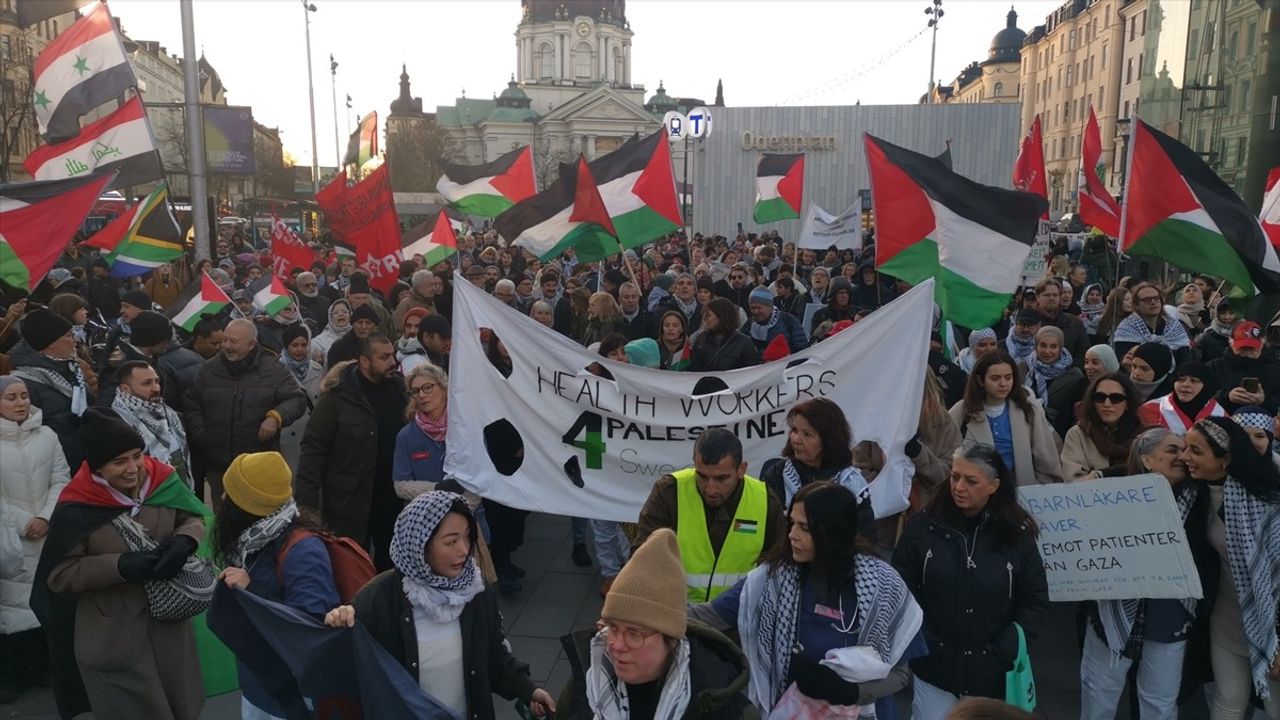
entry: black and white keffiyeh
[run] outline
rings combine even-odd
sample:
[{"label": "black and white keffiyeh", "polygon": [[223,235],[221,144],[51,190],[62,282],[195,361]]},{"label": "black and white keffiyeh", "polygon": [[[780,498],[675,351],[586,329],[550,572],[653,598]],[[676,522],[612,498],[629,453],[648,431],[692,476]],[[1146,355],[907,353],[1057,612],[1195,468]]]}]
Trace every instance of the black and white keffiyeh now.
[{"label": "black and white keffiyeh", "polygon": [[1048,388],[1052,382],[1072,368],[1074,359],[1068,350],[1062,348],[1058,359],[1052,363],[1045,363],[1033,352],[1028,358],[1027,363],[1029,371],[1026,380],[1026,385],[1033,390],[1042,405],[1049,406]]},{"label": "black and white keffiyeh", "polygon": [[162,400],[151,401],[137,396],[122,388],[113,399],[112,407],[142,435],[146,446],[147,454],[162,460],[179,470],[185,482],[190,486],[190,477],[187,440],[181,417]]},{"label": "black and white keffiyeh", "polygon": [[405,507],[396,520],[389,553],[393,564],[402,575],[402,584],[405,595],[413,606],[438,622],[451,622],[460,616],[466,604],[483,590],[483,578],[474,554],[474,548],[461,574],[452,579],[435,573],[425,560],[425,549],[437,528],[441,524],[455,502],[466,502],[461,494],[439,491],[430,491],[417,496]]},{"label": "black and white keffiyeh", "polygon": [[285,532],[298,516],[298,509],[295,500],[290,498],[287,502],[270,515],[257,520],[242,531],[237,541],[230,563],[234,567],[245,568],[247,559],[261,550]]},{"label": "black and white keffiyeh", "polygon": [[1280,586],[1280,506],[1265,502],[1253,496],[1235,479],[1228,476],[1225,482],[1223,508],[1225,519],[1228,558],[1233,582],[1238,596],[1254,686],[1261,699],[1269,699],[1269,670],[1278,648],[1276,625],[1277,590]]},{"label": "black and white keffiyeh", "polygon": [[34,366],[24,366],[15,369],[12,374],[21,378],[52,387],[71,400],[71,412],[77,416],[81,416],[88,406],[87,382],[79,364],[74,358],[68,359],[50,358],[55,362],[68,364],[68,372],[75,380],[70,382],[63,374],[44,367]]},{"label": "black and white keffiyeh", "polygon": [[681,299],[677,296],[672,295],[675,304],[687,321],[691,323],[698,309],[699,304],[696,298],[687,302]]},{"label": "black and white keffiyeh", "polygon": [[1163,344],[1171,350],[1190,347],[1190,339],[1184,326],[1176,315],[1170,315],[1166,310],[1162,312],[1163,333],[1153,332],[1144,319],[1135,312],[1131,314],[1119,323],[1114,334],[1114,343],[1129,343],[1140,344],[1151,342]]},{"label": "black and white keffiyeh", "polygon": [[[853,466],[848,466],[833,477],[832,481],[846,488],[852,492],[859,504],[870,501],[870,488],[860,470]],[[783,482],[786,496],[783,500],[783,504],[789,507],[792,499],[802,486],[802,480],[793,460],[784,457],[783,466]]]},{"label": "black and white keffiyeh", "polygon": [[1036,340],[1033,336],[1024,340],[1018,337],[1015,331],[1011,331],[1006,339],[1006,349],[1012,358],[1016,361],[1024,361],[1034,354]]}]

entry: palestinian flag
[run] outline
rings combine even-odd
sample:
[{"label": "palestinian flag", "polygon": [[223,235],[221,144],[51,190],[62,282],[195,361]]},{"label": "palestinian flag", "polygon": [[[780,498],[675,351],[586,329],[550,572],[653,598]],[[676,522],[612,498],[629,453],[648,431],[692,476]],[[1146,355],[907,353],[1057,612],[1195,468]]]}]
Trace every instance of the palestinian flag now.
[{"label": "palestinian flag", "polygon": [[536,191],[531,147],[526,145],[503,155],[490,163],[472,166],[445,163],[442,167],[444,175],[437,181],[436,190],[456,209],[463,214],[490,218],[495,217],[516,203],[534,195]]},{"label": "palestinian flag", "polygon": [[1099,126],[1091,105],[1089,115],[1082,142],[1082,158],[1079,187],[1079,211],[1083,222],[1096,228],[1110,237],[1118,237],[1120,222],[1120,207],[1101,180],[1106,165],[1102,162],[1102,147]]},{"label": "palestinian flag", "polygon": [[80,134],[73,139],[59,144],[40,146],[24,160],[24,167],[36,180],[52,180],[87,175],[98,170],[117,170],[118,174],[107,189],[136,185],[164,177],[159,154],[156,147],[140,96],[135,96],[108,115],[82,128]]},{"label": "palestinian flag", "polygon": [[360,120],[357,129],[350,137],[346,153],[343,162],[344,166],[355,165],[358,169],[378,154],[377,114],[375,110]]},{"label": "palestinian flag", "polygon": [[756,179],[757,197],[753,214],[753,221],[760,224],[782,220],[799,218],[803,192],[804,154],[771,154],[765,153],[762,157],[758,166]]},{"label": "palestinian flag", "polygon": [[935,296],[945,318],[970,329],[988,326],[999,320],[1021,277],[1022,268],[1034,242],[1041,214],[1045,211],[1046,201],[1033,194],[981,185],[951,171],[938,159],[914,152],[864,134],[874,212],[877,219],[876,266],[880,271],[914,284],[935,277]]},{"label": "palestinian flag", "polygon": [[105,3],[94,3],[90,12],[75,22],[40,52],[34,67],[33,105],[40,131],[51,141],[57,142],[75,137],[80,132],[79,117],[89,111],[124,94],[125,90],[137,84],[118,32]]},{"label": "palestinian flag", "polygon": [[633,137],[617,149],[586,164],[617,235],[612,235],[598,223],[573,220],[580,166],[564,165],[558,180],[545,190],[516,204],[495,219],[494,226],[510,243],[521,246],[545,260],[557,257],[567,248],[574,247],[580,262],[592,262],[650,241],[680,227],[681,218],[666,132],[661,130],[645,138]]},{"label": "palestinian flag", "polygon": [[1042,133],[1040,117],[1036,115],[1026,137],[1023,140],[1013,169],[1012,180],[1014,188],[1022,191],[1034,193],[1045,199],[1046,204],[1042,219],[1049,220],[1047,201],[1047,183],[1044,159]]},{"label": "palestinian flag", "polygon": [[150,272],[156,267],[182,257],[184,250],[182,232],[169,206],[167,185],[162,183],[148,197],[113,220],[83,244],[109,251],[105,258],[111,266],[111,276],[123,278],[132,277]]},{"label": "palestinian flag", "polygon": [[1122,249],[1127,254],[1157,257],[1184,269],[1223,278],[1248,294],[1280,292],[1280,264],[1274,247],[1269,243],[1257,217],[1194,151],[1136,118],[1130,142],[1131,157],[1126,181],[1124,216],[1120,234]]},{"label": "palestinian flag", "polygon": [[33,290],[53,266],[113,178],[114,173],[104,172],[80,178],[0,185],[0,281],[17,288]]},{"label": "palestinian flag", "polygon": [[253,296],[253,306],[270,316],[274,316],[292,303],[293,299],[277,275],[271,274],[269,283],[264,284]]},{"label": "palestinian flag", "polygon": [[408,260],[419,254],[424,258],[424,268],[431,268],[457,254],[456,221],[448,216],[446,210],[442,210],[433,217],[409,229],[402,237],[402,254],[404,259]]},{"label": "palestinian flag", "polygon": [[204,314],[216,314],[232,302],[222,289],[208,276],[207,272],[202,272],[199,282],[189,283],[179,296],[165,312],[174,325],[188,332],[194,332],[196,325]]},{"label": "palestinian flag", "polygon": [[1276,167],[1269,172],[1267,180],[1259,219],[1273,247],[1280,251],[1280,167]]}]

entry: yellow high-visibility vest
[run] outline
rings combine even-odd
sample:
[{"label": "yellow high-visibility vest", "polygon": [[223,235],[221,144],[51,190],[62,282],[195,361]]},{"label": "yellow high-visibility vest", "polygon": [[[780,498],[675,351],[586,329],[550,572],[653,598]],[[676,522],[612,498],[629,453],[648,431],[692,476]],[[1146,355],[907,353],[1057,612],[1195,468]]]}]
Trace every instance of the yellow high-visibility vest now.
[{"label": "yellow high-visibility vest", "polygon": [[694,468],[688,468],[675,473],[678,500],[676,533],[683,566],[687,575],[687,597],[692,602],[707,602],[731,587],[757,565],[764,543],[768,505],[767,485],[751,476],[744,476],[742,494],[719,556],[714,553],[708,533],[704,502],[697,488]]}]

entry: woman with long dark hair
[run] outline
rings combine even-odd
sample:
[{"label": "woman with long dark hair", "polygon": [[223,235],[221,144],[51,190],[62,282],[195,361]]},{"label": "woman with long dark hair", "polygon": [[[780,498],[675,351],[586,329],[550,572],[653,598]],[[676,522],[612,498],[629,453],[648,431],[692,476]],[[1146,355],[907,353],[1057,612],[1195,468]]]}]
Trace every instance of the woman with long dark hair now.
[{"label": "woman with long dark hair", "polygon": [[1084,395],[1082,414],[1078,424],[1068,430],[1063,445],[1061,456],[1063,474],[1066,480],[1094,479],[1109,475],[1121,476],[1127,466],[1131,442],[1142,426],[1138,413],[1139,402],[1136,389],[1122,373],[1109,373],[1095,378]]},{"label": "woman with long dark hair", "polygon": [[1208,700],[1212,719],[1222,720],[1245,717],[1254,691],[1264,700],[1269,718],[1280,718],[1280,641],[1277,637],[1276,615],[1280,592],[1280,473],[1273,463],[1255,450],[1247,433],[1231,419],[1212,417],[1197,421],[1186,434],[1186,446],[1181,456],[1192,479],[1208,484],[1210,500],[1207,536],[1222,562],[1210,625],[1210,653],[1215,687]]},{"label": "woman with long dark hair", "polygon": [[[911,675],[906,665],[926,651],[920,632],[923,619],[920,607],[891,565],[875,557],[873,548],[861,537],[859,503],[848,488],[823,480],[805,485],[793,496],[788,513],[790,542],[779,545],[745,578],[710,603],[691,606],[690,616],[719,628],[737,628],[752,673],[748,697],[764,718],[793,685],[802,696],[836,705],[874,706],[876,718],[893,718],[893,694],[905,687]],[[849,682],[820,661],[833,654],[839,664],[858,652],[857,646],[870,646],[888,674],[879,680]]]},{"label": "woman with long dark hair", "polygon": [[949,412],[964,438],[994,446],[1019,485],[1062,482],[1062,472],[1057,444],[1051,427],[1039,402],[1030,396],[1026,387],[1019,379],[1019,368],[1010,356],[1002,351],[993,351],[979,359],[965,386],[963,399],[951,407]]},{"label": "woman with long dark hair", "polygon": [[662,314],[659,325],[658,345],[660,352],[660,369],[677,371],[687,369],[691,361],[692,351],[687,335],[685,318],[678,310],[668,310]]},{"label": "woman with long dark hair", "polygon": [[737,369],[754,365],[759,362],[759,353],[751,338],[739,331],[738,308],[726,298],[713,298],[702,311],[701,330],[693,342],[690,370],[698,372],[717,372]]},{"label": "woman with long dark hair", "polygon": [[939,490],[926,510],[910,519],[893,556],[893,564],[924,609],[924,633],[930,654],[910,662],[915,676],[913,718],[941,718],[963,696],[1005,698],[1005,677],[1017,656],[1019,626],[1026,635],[1034,634],[1048,605],[1047,581],[1037,546],[1038,528],[1033,518],[1018,504],[1015,480],[996,449],[989,444],[967,443],[954,454],[948,492]]}]

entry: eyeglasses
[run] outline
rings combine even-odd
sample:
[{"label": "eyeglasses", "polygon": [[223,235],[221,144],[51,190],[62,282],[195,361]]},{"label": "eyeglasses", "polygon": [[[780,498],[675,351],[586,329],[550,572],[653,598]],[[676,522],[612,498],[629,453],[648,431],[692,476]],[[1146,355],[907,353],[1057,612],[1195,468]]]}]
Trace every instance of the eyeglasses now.
[{"label": "eyeglasses", "polygon": [[596,623],[597,630],[605,636],[606,642],[610,636],[621,636],[627,648],[633,650],[639,650],[649,638],[657,633],[652,630],[643,630],[635,627],[623,630],[611,623],[601,620]]},{"label": "eyeglasses", "polygon": [[1109,403],[1113,405],[1119,405],[1127,403],[1128,397],[1122,393],[1108,393],[1096,392],[1092,394],[1092,401],[1097,404]]},{"label": "eyeglasses", "polygon": [[1141,303],[1154,302],[1160,302],[1160,295],[1154,296],[1149,296],[1141,297],[1136,300]]},{"label": "eyeglasses", "polygon": [[424,384],[410,388],[410,393],[413,395],[428,395],[439,387],[436,383],[425,383]]}]

